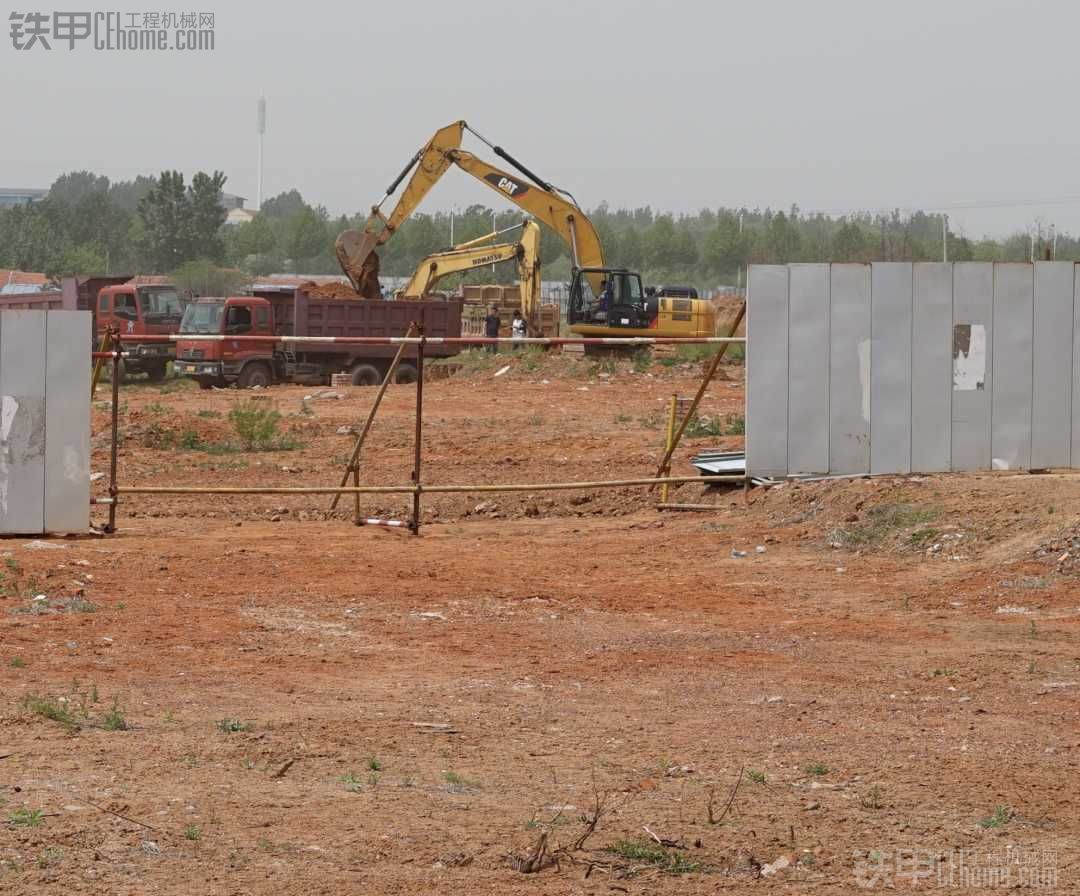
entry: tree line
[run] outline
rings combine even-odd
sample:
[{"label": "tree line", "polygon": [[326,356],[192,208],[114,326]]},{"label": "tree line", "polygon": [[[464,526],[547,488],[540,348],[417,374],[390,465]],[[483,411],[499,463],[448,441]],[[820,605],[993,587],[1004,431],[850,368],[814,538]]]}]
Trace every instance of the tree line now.
[{"label": "tree line", "polygon": [[[222,172],[196,172],[189,181],[178,171],[113,183],[106,177],[81,170],[59,176],[43,201],[0,211],[0,267],[39,271],[51,276],[119,272],[205,276],[208,269],[228,269],[240,280],[279,271],[309,275],[341,273],[332,248],[337,234],[349,227],[362,227],[366,214],[331,216],[323,206],[309,204],[295,188],[267,200],[251,222],[228,226],[220,198],[227,179]],[[849,262],[941,260],[942,254],[942,215],[933,213],[865,213],[842,216],[804,213],[794,206],[787,210],[718,208],[680,216],[644,208],[614,210],[605,203],[588,212],[601,237],[608,264],[640,271],[646,282],[692,284],[706,289],[738,283],[747,264],[832,261]],[[476,204],[461,210],[414,213],[380,250],[382,275],[408,277],[423,256],[457,243],[522,223],[523,213]],[[1007,238],[974,240],[950,230],[948,237],[949,260],[1027,261],[1033,248],[1028,234],[1020,231]],[[569,249],[546,227],[541,249],[544,280],[567,280],[570,273]],[[1080,239],[1060,234],[1056,241],[1056,259],[1080,261]],[[516,275],[505,267],[494,272],[488,267],[469,273],[473,282],[507,282]],[[1035,246],[1036,258],[1048,257],[1051,237],[1041,232]],[[511,242],[516,235],[509,231],[498,239]]]}]

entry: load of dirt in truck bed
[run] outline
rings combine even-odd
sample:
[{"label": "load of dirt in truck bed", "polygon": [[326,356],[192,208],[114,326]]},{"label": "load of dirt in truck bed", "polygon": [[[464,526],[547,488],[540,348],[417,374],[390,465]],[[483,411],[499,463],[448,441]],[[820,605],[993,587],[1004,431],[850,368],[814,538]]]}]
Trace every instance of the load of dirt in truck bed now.
[{"label": "load of dirt in truck bed", "polygon": [[321,298],[347,298],[356,299],[363,298],[348,283],[330,282],[319,284],[311,281],[300,286],[310,297]]}]

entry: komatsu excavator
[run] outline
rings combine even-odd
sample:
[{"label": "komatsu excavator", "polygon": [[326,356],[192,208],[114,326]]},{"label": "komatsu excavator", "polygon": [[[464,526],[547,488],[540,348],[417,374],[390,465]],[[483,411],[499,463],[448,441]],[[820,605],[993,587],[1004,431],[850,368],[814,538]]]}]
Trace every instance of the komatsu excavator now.
[{"label": "komatsu excavator", "polygon": [[[541,294],[540,267],[540,227],[534,221],[528,220],[507,230],[493,232],[456,246],[446,251],[431,254],[421,261],[407,285],[395,295],[396,299],[418,299],[430,293],[440,279],[451,274],[505,261],[517,260],[521,299],[521,309],[530,327],[530,332],[539,333],[538,324]],[[513,243],[491,243],[496,238],[519,227],[522,231],[519,240]],[[535,320],[537,329],[533,330]]]},{"label": "komatsu excavator", "polygon": [[[341,268],[360,294],[369,298],[379,297],[377,247],[388,241],[452,164],[456,165],[554,230],[570,249],[572,272],[568,317],[571,333],[587,336],[713,336],[714,314],[711,303],[695,299],[651,298],[644,294],[639,273],[606,266],[597,230],[569,192],[550,184],[460,120],[440,129],[410,160],[372,211],[362,230],[347,230],[338,236],[335,249]],[[459,147],[467,129],[528,180],[501,170]],[[403,194],[388,218],[380,208],[411,173]]]}]

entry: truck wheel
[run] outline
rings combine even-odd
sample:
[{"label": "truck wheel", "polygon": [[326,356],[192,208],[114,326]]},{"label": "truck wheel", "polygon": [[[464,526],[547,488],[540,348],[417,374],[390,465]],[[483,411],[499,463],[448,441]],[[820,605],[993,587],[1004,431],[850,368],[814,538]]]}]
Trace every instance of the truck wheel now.
[{"label": "truck wheel", "polygon": [[381,383],[382,378],[378,371],[373,365],[361,363],[354,367],[351,372],[351,381],[353,385],[360,386],[373,386]]},{"label": "truck wheel", "polygon": [[398,384],[410,384],[416,382],[418,374],[417,368],[412,363],[400,363],[395,372],[394,382]]},{"label": "truck wheel", "polygon": [[237,380],[237,384],[239,388],[244,389],[252,388],[257,386],[264,387],[271,385],[272,381],[272,374],[269,368],[266,364],[259,362],[255,362],[245,366],[241,372]]},{"label": "truck wheel", "polygon": [[162,362],[147,367],[147,375],[150,382],[158,383],[163,381],[166,377],[167,373],[167,362]]}]

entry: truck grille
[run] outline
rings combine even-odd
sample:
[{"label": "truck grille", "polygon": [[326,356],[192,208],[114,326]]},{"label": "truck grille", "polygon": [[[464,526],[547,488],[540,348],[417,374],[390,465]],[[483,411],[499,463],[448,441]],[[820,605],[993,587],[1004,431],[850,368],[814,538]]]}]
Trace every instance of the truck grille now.
[{"label": "truck grille", "polygon": [[187,360],[201,360],[204,356],[204,351],[200,349],[185,349],[182,353],[181,358]]}]

